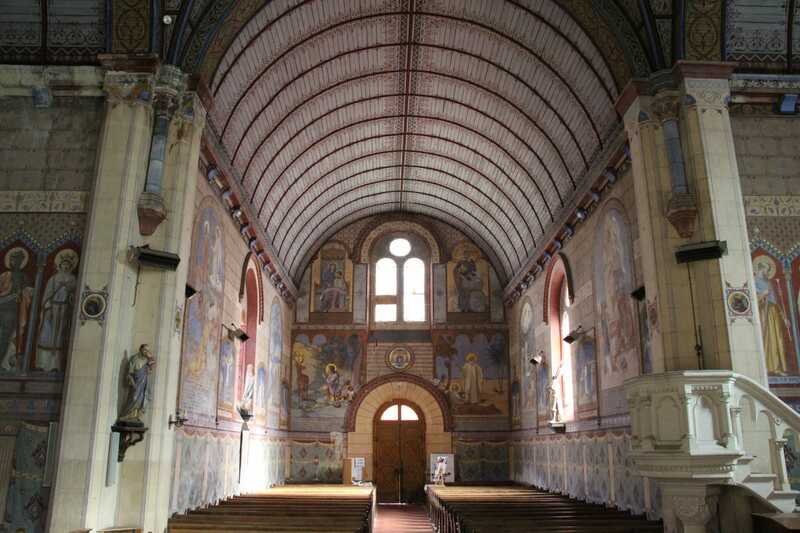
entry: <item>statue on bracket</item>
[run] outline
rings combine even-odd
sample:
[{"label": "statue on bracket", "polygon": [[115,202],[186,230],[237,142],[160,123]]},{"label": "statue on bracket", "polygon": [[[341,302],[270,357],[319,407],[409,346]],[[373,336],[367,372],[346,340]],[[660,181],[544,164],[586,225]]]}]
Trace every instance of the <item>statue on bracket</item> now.
[{"label": "statue on bracket", "polygon": [[125,426],[144,427],[143,417],[149,397],[150,373],[156,362],[147,344],[142,344],[137,352],[130,356],[128,360],[126,381],[128,390],[127,400],[117,421],[117,426]]}]

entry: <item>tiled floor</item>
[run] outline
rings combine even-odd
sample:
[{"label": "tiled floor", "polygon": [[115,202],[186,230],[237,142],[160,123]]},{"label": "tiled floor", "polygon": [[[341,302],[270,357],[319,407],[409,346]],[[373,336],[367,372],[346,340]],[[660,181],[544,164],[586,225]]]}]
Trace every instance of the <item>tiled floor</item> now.
[{"label": "tiled floor", "polygon": [[424,506],[422,505],[390,505],[382,504],[378,506],[376,520],[375,533],[432,533],[433,531]]}]

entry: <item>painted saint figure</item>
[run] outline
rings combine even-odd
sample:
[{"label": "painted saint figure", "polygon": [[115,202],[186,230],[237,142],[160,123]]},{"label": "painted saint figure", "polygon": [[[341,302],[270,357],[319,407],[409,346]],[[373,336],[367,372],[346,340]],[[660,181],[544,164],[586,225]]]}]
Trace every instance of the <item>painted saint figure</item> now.
[{"label": "painted saint figure", "polygon": [[145,412],[150,393],[149,389],[150,373],[156,362],[151,353],[148,344],[142,344],[137,352],[129,357],[126,380],[128,387],[128,395],[126,403],[118,419],[118,424],[134,426],[143,426],[142,416]]},{"label": "painted saint figure", "polygon": [[341,400],[341,384],[340,375],[336,366],[334,363],[329,363],[325,368],[325,387],[327,395],[327,399],[331,402],[335,402]]},{"label": "painted saint figure", "polygon": [[8,270],[0,274],[0,358],[0,370],[7,371],[21,370],[21,357],[24,352],[24,341],[33,291],[32,283],[27,274],[23,271],[29,260],[29,254],[25,249],[18,247],[10,250],[5,257],[5,265]]},{"label": "painted saint figure", "polygon": [[480,396],[483,389],[483,373],[482,369],[478,363],[478,355],[471,351],[466,357],[466,362],[462,369],[462,374],[464,382],[464,397],[466,402],[470,404],[476,404],[480,403]]},{"label": "painted saint figure", "polygon": [[336,263],[328,263],[321,274],[321,278],[319,302],[319,307],[320,311],[347,311],[347,300],[348,288],[341,270],[337,268]]},{"label": "painted saint figure", "polygon": [[458,310],[462,312],[484,312],[486,305],[486,296],[483,291],[483,280],[475,261],[470,254],[466,254],[463,258],[456,263],[454,270],[454,279],[458,297]]},{"label": "painted saint figure", "polygon": [[755,260],[755,278],[754,282],[761,320],[764,349],[768,373],[775,375],[783,375],[787,374],[785,335],[785,331],[790,331],[789,323],[780,300],[780,292],[775,274],[777,270],[771,259],[765,256],[761,256]]},{"label": "painted saint figure", "polygon": [[55,260],[58,271],[49,279],[44,290],[42,302],[41,320],[38,334],[36,364],[37,369],[48,371],[62,371],[63,356],[66,352],[70,321],[77,281],[73,271],[77,264],[78,258],[76,253],[70,249],[58,253]]}]

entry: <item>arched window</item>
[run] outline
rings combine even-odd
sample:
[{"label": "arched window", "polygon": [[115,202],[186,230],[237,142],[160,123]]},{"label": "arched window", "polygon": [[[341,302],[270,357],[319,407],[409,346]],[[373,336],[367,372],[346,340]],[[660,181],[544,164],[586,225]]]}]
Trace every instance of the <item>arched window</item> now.
[{"label": "arched window", "polygon": [[417,322],[425,320],[425,268],[424,263],[421,259],[415,258],[406,259],[403,269],[403,285],[404,289],[403,302],[403,319],[407,322]]},{"label": "arched window", "polygon": [[415,242],[418,239],[393,236],[382,240],[376,245],[377,257],[374,266],[374,312],[373,316],[374,322],[424,322],[426,318],[426,289],[427,283],[426,266],[427,250]]},{"label": "arched window", "polygon": [[404,404],[392,404],[384,410],[380,417],[380,421],[418,421],[419,417],[415,410],[408,405]]}]

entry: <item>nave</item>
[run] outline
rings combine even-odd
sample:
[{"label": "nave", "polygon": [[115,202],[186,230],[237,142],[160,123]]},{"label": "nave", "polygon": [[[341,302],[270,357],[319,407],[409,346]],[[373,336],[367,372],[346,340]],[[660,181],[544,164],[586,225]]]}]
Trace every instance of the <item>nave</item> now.
[{"label": "nave", "polygon": [[663,530],[663,524],[617,510],[576,501],[567,497],[519,485],[504,484],[495,486],[426,486],[427,508],[419,504],[377,504],[372,486],[316,485],[291,485],[273,488],[256,494],[236,496],[212,506],[173,517],[168,525],[171,533],[218,533],[222,532],[285,533],[438,533],[523,533],[528,531],[574,533],[656,533]]}]

